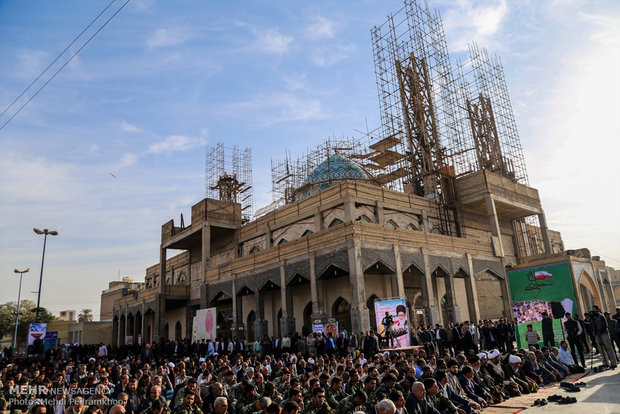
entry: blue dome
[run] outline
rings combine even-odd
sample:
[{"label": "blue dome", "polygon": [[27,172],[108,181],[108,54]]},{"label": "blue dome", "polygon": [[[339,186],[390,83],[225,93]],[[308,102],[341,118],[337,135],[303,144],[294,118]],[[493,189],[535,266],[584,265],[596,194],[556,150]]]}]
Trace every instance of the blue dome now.
[{"label": "blue dome", "polygon": [[334,182],[346,180],[353,180],[367,182],[371,182],[371,177],[360,165],[335,153],[322,163],[308,175],[298,190],[298,199],[302,199],[314,194],[331,186]]}]

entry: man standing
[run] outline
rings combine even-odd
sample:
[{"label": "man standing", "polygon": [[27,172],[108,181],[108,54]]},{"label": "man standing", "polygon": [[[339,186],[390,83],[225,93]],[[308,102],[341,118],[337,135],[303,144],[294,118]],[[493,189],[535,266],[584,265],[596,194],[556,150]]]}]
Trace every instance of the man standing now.
[{"label": "man standing", "polygon": [[570,344],[570,349],[572,353],[572,358],[576,361],[577,357],[576,356],[575,347],[579,353],[580,358],[582,366],[585,367],[585,363],[584,350],[583,345],[581,339],[582,329],[580,324],[576,321],[571,318],[571,314],[568,312],[565,314],[566,320],[564,323],[564,327],[567,334],[568,343]]},{"label": "man standing", "polygon": [[389,347],[390,339],[392,348],[394,345],[393,328],[394,322],[392,316],[386,310],[385,315],[385,316],[381,322],[384,327],[385,331],[385,335],[386,347]]},{"label": "man standing", "polygon": [[551,348],[555,346],[553,326],[553,319],[549,316],[547,312],[543,312],[542,315],[543,316],[542,323],[543,346]]},{"label": "man standing", "polygon": [[607,328],[607,321],[604,316],[600,312],[600,308],[596,305],[592,305],[592,311],[590,314],[592,331],[595,338],[601,354],[602,354],[604,362],[604,366],[609,366],[614,370],[617,366],[617,362],[615,353],[611,343]]}]

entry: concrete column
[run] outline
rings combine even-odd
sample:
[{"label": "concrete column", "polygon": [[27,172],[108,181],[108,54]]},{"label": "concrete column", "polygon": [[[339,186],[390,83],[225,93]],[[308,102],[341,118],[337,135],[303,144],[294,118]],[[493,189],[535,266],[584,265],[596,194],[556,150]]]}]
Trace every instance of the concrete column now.
[{"label": "concrete column", "polygon": [[384,213],[383,202],[381,201],[376,201],[375,208],[376,223],[381,225],[385,224]]},{"label": "concrete column", "polygon": [[357,217],[356,215],[355,202],[348,197],[347,197],[344,202],[344,211],[345,219],[344,221],[348,223],[349,222],[354,221]]},{"label": "concrete column", "polygon": [[255,334],[258,338],[268,334],[268,323],[265,319],[264,314],[264,305],[263,294],[257,290],[255,293],[255,299],[256,319],[254,323]]},{"label": "concrete column", "polygon": [[319,289],[317,277],[315,267],[315,254],[311,252],[309,259],[309,266],[311,294],[312,306],[312,316],[311,314],[312,321],[319,319],[323,321],[327,321],[327,316],[324,312],[322,306],[319,295]]},{"label": "concrete column", "polygon": [[446,293],[446,299],[447,303],[446,306],[447,314],[449,321],[444,321],[444,325],[448,322],[460,322],[462,321],[460,313],[460,309],[456,302],[454,275],[450,274],[444,277],[444,281]]},{"label": "concrete column", "polygon": [[202,231],[201,244],[201,273],[200,280],[204,280],[206,274],[206,270],[210,267],[210,237],[211,231],[210,224],[206,223],[203,223]]},{"label": "concrete column", "polygon": [[159,292],[161,293],[165,293],[166,281],[166,257],[167,253],[165,248],[161,247],[160,248],[160,262],[159,277],[160,275]]},{"label": "concrete column", "polygon": [[292,290],[286,286],[286,279],[284,262],[281,262],[280,269],[280,280],[281,290],[280,288],[281,297],[282,317],[278,323],[280,323],[280,330],[282,335],[292,335],[295,331],[295,318],[293,317]]},{"label": "concrete column", "polygon": [[469,276],[465,282],[468,305],[470,316],[470,320],[476,322],[480,319],[479,301],[478,303],[477,289],[475,281],[475,275],[473,265],[473,261],[472,257],[470,253],[466,253],[466,257],[468,262],[468,266]]},{"label": "concrete column", "polygon": [[396,295],[401,298],[405,298],[405,292],[402,265],[399,246],[395,245],[393,247],[395,259],[396,267],[395,271],[397,288]]},{"label": "concrete column", "polygon": [[541,231],[546,255],[550,255],[553,254],[547,225],[545,212],[543,210],[538,216]]},{"label": "concrete column", "polygon": [[512,318],[512,311],[511,300],[509,290],[507,274],[505,277],[500,279],[500,283],[503,302],[504,313],[504,317],[508,318]]},{"label": "concrete column", "polygon": [[422,213],[422,228],[424,232],[429,233],[431,232],[432,228],[431,224],[429,220],[428,213],[426,210],[423,210]]},{"label": "concrete column", "polygon": [[236,285],[236,275],[233,275],[232,284],[232,324],[233,328],[235,327],[238,322],[238,301]]},{"label": "concrete column", "polygon": [[128,329],[128,306],[129,305],[125,304],[125,320],[124,331],[122,340],[122,344],[125,345],[126,338],[128,335],[129,330]]},{"label": "concrete column", "polygon": [[315,232],[322,230],[326,227],[325,226],[322,213],[319,207],[318,206],[314,214],[315,228]]},{"label": "concrete column", "polygon": [[349,275],[349,279],[351,287],[351,314],[352,330],[355,332],[370,331],[369,311],[366,305],[366,301],[365,280],[361,262],[361,248],[359,240],[353,240],[353,246],[348,248]]},{"label": "concrete column", "polygon": [[490,229],[493,237],[498,241],[493,241],[493,247],[495,251],[495,255],[499,257],[504,257],[504,251],[502,241],[501,231],[494,201],[490,194],[491,193],[485,193],[485,200]]},{"label": "concrete column", "polygon": [[273,246],[273,232],[271,228],[271,226],[268,222],[267,226],[267,230],[265,234],[267,248],[269,248]]},{"label": "concrete column", "polygon": [[428,299],[428,306],[426,309],[426,317],[427,323],[433,325],[439,322],[439,314],[437,306],[437,299],[436,288],[433,283],[432,270],[430,266],[428,255],[423,251],[424,269],[424,284],[426,288],[426,292],[425,293]]},{"label": "concrete column", "polygon": [[141,345],[142,345],[146,343],[145,338],[145,304],[146,303],[142,302],[141,311]]}]

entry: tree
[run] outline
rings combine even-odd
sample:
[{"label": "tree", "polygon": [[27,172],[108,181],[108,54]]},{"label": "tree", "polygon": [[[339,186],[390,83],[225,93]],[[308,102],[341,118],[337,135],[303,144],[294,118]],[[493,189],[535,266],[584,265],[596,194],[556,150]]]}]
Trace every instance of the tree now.
[{"label": "tree", "polygon": [[[26,299],[21,301],[17,341],[19,343],[24,343],[28,334],[29,324],[34,322],[35,314],[32,310],[36,308],[36,304],[32,301]],[[17,302],[8,302],[0,305],[0,338],[3,337],[8,336],[12,338],[14,331],[16,311],[17,311]],[[39,313],[41,323],[46,323],[52,320],[57,319],[45,309]]]},{"label": "tree", "polygon": [[90,309],[83,309],[79,315],[78,316],[78,322],[92,322],[93,320],[92,310]]}]

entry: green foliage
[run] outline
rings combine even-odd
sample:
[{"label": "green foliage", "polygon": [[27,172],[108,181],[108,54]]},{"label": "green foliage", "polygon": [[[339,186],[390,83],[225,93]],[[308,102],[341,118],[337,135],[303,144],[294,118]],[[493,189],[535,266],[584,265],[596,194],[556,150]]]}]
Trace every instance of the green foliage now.
[{"label": "green foliage", "polygon": [[[0,337],[8,336],[8,337],[12,338],[15,325],[15,318],[17,307],[17,302],[13,301],[0,305]],[[31,311],[36,308],[36,304],[32,301],[28,300],[21,300],[20,315],[18,329],[18,343],[25,343],[28,332],[29,324],[35,321],[35,312]],[[41,322],[46,323],[52,320],[57,319],[45,309],[40,314]]]},{"label": "green foliage", "polygon": [[92,322],[93,320],[92,310],[90,309],[83,309],[79,315],[78,316],[78,322]]}]

